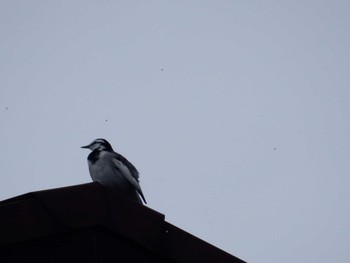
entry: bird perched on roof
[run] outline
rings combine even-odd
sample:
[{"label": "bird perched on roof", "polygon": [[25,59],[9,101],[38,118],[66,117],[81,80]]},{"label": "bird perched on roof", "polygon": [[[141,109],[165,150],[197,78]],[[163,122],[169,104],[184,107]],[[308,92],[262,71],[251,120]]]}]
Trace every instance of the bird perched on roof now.
[{"label": "bird perched on roof", "polygon": [[139,173],[133,164],[120,154],[115,152],[110,144],[107,140],[99,138],[95,140],[88,145],[81,147],[82,148],[90,149],[92,152],[87,156],[88,164],[91,177],[94,182],[99,182],[110,190],[117,191],[128,198],[138,202],[142,204],[141,197],[144,203],[146,203],[143,193],[139,184]]}]

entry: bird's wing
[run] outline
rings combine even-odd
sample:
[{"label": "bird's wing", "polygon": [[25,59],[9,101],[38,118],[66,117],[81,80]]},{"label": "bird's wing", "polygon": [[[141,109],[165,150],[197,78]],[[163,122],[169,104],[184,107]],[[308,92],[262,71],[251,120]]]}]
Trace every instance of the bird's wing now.
[{"label": "bird's wing", "polygon": [[129,170],[131,174],[137,181],[138,182],[139,177],[139,173],[134,165],[128,161],[125,157],[118,153],[114,152],[113,153],[113,159],[115,159],[119,161],[126,166]]},{"label": "bird's wing", "polygon": [[140,186],[139,183],[139,174],[137,170],[126,158],[121,155],[117,153],[115,153],[113,159],[113,163],[114,163],[116,167],[127,180],[137,191],[142,198],[144,202],[145,203],[147,202],[146,201]]}]

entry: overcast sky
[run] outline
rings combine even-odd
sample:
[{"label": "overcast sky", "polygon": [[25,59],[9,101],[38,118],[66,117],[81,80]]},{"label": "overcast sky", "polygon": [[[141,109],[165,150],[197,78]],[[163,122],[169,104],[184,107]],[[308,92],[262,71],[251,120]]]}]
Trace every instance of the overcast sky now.
[{"label": "overcast sky", "polygon": [[250,263],[308,263],[345,262],[349,260],[350,236],[350,139],[350,33],[350,1],[341,0],[329,1],[241,1],[0,1],[0,144],[2,148],[0,155],[1,173],[0,200],[29,192],[90,182],[86,158],[89,152],[79,148],[99,137],[109,140],[116,150],[129,159],[140,171],[142,189],[150,207],[164,214],[169,222]]}]

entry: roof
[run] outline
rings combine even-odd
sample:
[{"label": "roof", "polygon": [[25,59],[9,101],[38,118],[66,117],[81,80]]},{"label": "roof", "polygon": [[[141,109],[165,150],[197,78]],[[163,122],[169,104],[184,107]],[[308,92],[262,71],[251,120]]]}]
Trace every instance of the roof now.
[{"label": "roof", "polygon": [[[85,262],[104,262],[103,257],[127,258],[130,263],[141,259],[145,262],[223,262],[242,263],[243,261],[196,237],[165,221],[164,215],[147,207],[126,199],[119,195],[108,193],[103,186],[98,183],[89,183],[80,185],[34,192],[22,195],[0,202],[0,261],[21,257],[27,260],[17,262],[32,262],[27,259],[33,256],[33,262],[39,262],[37,256],[38,252],[44,263],[50,255],[54,259],[62,258],[62,262],[68,262],[64,255],[69,255],[70,260],[76,255],[80,261],[85,256]],[[39,247],[41,252],[36,251]]]}]

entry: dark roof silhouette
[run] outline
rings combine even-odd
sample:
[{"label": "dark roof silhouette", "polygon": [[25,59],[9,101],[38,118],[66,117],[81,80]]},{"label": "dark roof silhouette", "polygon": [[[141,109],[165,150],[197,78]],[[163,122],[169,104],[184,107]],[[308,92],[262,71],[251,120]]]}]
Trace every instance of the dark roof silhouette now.
[{"label": "dark roof silhouette", "polygon": [[243,261],[178,228],[164,220],[164,215],[147,207],[126,199],[116,194],[107,193],[104,187],[97,182],[80,185],[29,193],[0,202],[0,262],[141,262],[221,262],[242,263]]}]

